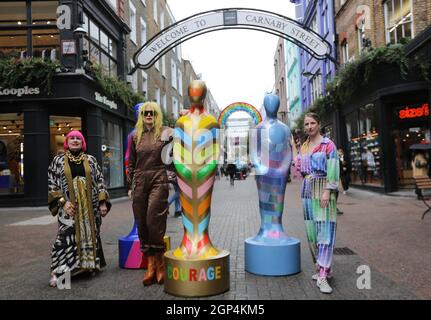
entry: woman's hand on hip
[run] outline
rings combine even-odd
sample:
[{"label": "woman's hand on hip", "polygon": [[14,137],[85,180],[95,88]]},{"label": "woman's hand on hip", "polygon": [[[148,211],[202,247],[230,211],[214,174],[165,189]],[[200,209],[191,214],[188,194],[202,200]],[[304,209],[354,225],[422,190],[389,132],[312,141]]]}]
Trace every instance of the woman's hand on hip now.
[{"label": "woman's hand on hip", "polygon": [[131,199],[133,199],[132,190],[128,190],[128,195],[129,199],[133,200]]},{"label": "woman's hand on hip", "polygon": [[330,197],[330,190],[326,189],[323,193],[320,199],[320,204],[321,208],[326,208],[328,206]]},{"label": "woman's hand on hip", "polygon": [[104,202],[99,205],[99,209],[101,213],[101,216],[104,217],[107,215],[108,211],[107,207],[105,202]]},{"label": "woman's hand on hip", "polygon": [[73,217],[75,213],[75,206],[69,201],[68,201],[64,204],[63,208],[65,212],[69,215]]}]

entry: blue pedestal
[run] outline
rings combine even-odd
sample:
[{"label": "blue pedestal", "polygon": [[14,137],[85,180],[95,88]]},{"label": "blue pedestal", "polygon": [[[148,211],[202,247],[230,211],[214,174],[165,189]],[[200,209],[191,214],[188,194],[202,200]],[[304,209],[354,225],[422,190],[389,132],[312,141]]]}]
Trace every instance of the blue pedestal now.
[{"label": "blue pedestal", "polygon": [[271,242],[263,241],[258,237],[251,237],[245,240],[245,270],[248,272],[259,275],[274,276],[281,276],[295,274],[301,272],[300,260],[300,242],[297,238],[287,237],[286,239],[276,242]]}]

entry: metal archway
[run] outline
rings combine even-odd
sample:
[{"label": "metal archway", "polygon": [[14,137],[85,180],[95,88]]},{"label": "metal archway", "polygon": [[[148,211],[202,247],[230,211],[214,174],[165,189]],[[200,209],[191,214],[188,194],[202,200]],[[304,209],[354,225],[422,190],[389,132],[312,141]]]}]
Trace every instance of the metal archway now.
[{"label": "metal archway", "polygon": [[279,14],[268,11],[258,9],[240,8],[225,8],[199,13],[179,21],[162,30],[143,45],[134,55],[135,66],[129,74],[133,74],[138,68],[145,69],[149,68],[162,56],[167,52],[183,42],[200,35],[211,32],[227,29],[247,29],[260,31],[269,33],[283,38],[294,43],[302,48],[315,58],[321,60],[328,59],[337,64],[335,59],[331,56],[332,49],[330,43],[328,42],[317,33],[294,20]]}]

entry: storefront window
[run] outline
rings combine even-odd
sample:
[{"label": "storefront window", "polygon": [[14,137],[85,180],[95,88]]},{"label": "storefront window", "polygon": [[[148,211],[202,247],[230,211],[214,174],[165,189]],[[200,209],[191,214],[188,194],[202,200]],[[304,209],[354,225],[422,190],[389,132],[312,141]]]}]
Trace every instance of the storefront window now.
[{"label": "storefront window", "polygon": [[360,144],[358,130],[358,112],[353,112],[346,116],[347,145],[347,149],[346,152],[350,157],[351,164],[352,168],[351,173],[351,183],[358,183],[359,179],[359,174],[361,166],[361,159]]},{"label": "storefront window", "polygon": [[24,193],[24,137],[23,139],[24,121],[23,114],[16,114],[0,114],[0,194],[9,194]]},{"label": "storefront window", "polygon": [[361,135],[361,163],[362,167],[361,182],[362,184],[375,185],[381,186],[383,183],[381,165],[381,146],[379,136],[377,129],[377,114],[374,104],[369,104],[359,109],[359,128]]},{"label": "storefront window", "polygon": [[23,1],[10,1],[6,2],[2,1],[0,3],[0,25],[19,25],[26,24],[26,3]]},{"label": "storefront window", "polygon": [[383,183],[381,165],[381,149],[379,135],[377,131],[377,119],[376,108],[372,103],[368,105],[360,108],[359,112],[354,112],[346,116],[346,125],[348,142],[347,147],[347,153],[349,154],[352,165],[351,181],[355,184],[381,186]]},{"label": "storefront window", "polygon": [[102,169],[104,176],[106,186],[109,188],[124,187],[124,176],[123,153],[123,144],[122,131],[120,126],[111,122],[105,121],[102,127]]},{"label": "storefront window", "polygon": [[[0,58],[5,57],[13,57],[23,59],[30,56],[41,57],[53,60],[58,58],[59,45],[60,43],[59,31],[56,25],[58,1],[2,1],[0,4],[0,24],[3,28],[0,32]],[[27,19],[27,5],[31,10],[32,16]],[[31,36],[32,42],[28,44],[27,35]],[[31,22],[27,23],[29,19]]]}]

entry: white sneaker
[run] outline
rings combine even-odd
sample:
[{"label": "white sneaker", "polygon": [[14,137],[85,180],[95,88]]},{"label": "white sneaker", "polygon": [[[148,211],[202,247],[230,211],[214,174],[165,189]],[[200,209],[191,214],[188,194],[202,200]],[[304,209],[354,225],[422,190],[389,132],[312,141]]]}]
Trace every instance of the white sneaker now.
[{"label": "white sneaker", "polygon": [[347,192],[345,191],[343,191],[343,195],[346,195]]},{"label": "white sneaker", "polygon": [[317,286],[320,290],[321,293],[329,294],[332,293],[332,289],[329,284],[327,280],[327,278],[319,277],[317,280]]},{"label": "white sneaker", "polygon": [[52,287],[57,287],[57,281],[58,279],[56,275],[54,274],[52,274],[49,282],[49,286]]}]

